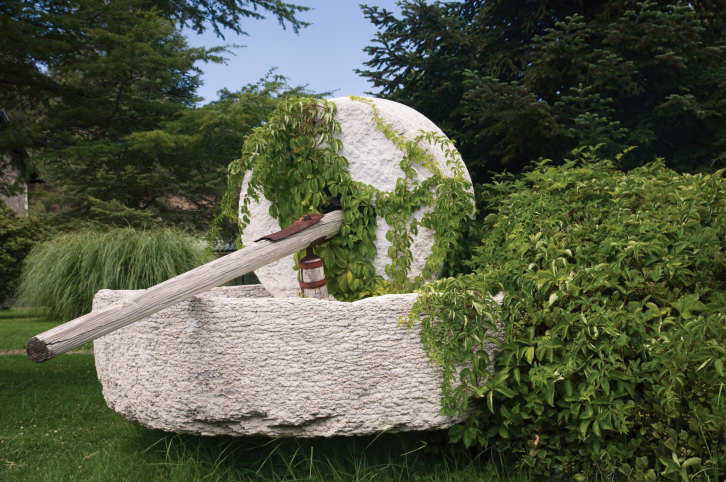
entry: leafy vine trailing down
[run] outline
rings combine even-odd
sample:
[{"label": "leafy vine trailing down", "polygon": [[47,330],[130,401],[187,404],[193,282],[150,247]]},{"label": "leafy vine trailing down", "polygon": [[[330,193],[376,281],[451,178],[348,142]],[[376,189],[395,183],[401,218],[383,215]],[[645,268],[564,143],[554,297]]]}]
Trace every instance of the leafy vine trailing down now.
[{"label": "leafy vine trailing down", "polygon": [[[336,105],[326,100],[311,98],[295,98],[281,101],[266,124],[254,130],[245,142],[240,158],[229,164],[227,190],[222,201],[222,213],[217,221],[218,226],[224,218],[239,220],[240,234],[250,222],[249,204],[263,195],[271,202],[270,215],[286,226],[305,214],[322,213],[334,198],[339,200],[344,213],[340,234],[315,250],[324,261],[329,292],[340,300],[349,301],[377,294],[411,291],[434,277],[451,255],[475,212],[470,182],[464,177],[464,168],[451,141],[436,133],[420,131],[414,139],[407,139],[386,122],[372,99],[351,97],[372,107],[374,125],[403,153],[400,163],[402,174],[392,192],[385,192],[363,183],[352,180],[347,170],[349,162],[341,153],[343,146],[337,136],[341,126],[335,121]],[[408,276],[412,259],[410,244],[420,225],[433,230],[435,243],[421,274],[411,281]],[[390,228],[386,235],[391,244],[387,254],[392,261],[385,269],[390,282],[375,272],[372,261],[376,255],[375,241],[377,216],[384,219]],[[424,148],[423,142],[442,150],[453,175],[445,178]],[[248,187],[240,206],[238,201],[244,176],[251,170]],[[416,165],[429,171],[431,176],[422,181],[416,180]],[[423,207],[431,208],[418,221],[412,215]]]}]

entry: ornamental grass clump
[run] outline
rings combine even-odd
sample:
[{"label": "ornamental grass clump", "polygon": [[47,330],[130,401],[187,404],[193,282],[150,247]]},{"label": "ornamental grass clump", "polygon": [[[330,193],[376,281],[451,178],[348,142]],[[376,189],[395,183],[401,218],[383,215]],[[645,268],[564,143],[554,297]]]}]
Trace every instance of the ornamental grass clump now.
[{"label": "ornamental grass clump", "polygon": [[190,235],[168,229],[147,231],[124,228],[106,232],[86,231],[63,235],[35,247],[26,259],[19,288],[19,303],[30,306],[42,306],[48,308],[52,315],[65,320],[75,318],[90,311],[93,297],[99,289],[145,289],[191,269],[201,264],[204,251],[204,243]]},{"label": "ornamental grass clump", "polygon": [[[483,193],[491,210],[483,221],[481,242],[470,261],[474,274],[442,281],[423,290],[413,313],[424,321],[424,341],[433,359],[445,365],[444,408],[452,414],[468,406],[472,411],[466,422],[451,429],[452,440],[515,455],[521,465],[541,476],[584,480],[620,478],[631,480],[680,479],[719,480],[726,476],[726,242],[726,186],[722,170],[713,174],[678,174],[657,161],[629,172],[621,172],[609,161],[596,159],[592,151],[583,148],[575,159],[555,168],[545,160],[520,177],[503,176]],[[494,326],[494,318],[506,325],[506,338],[492,363],[476,349]],[[482,295],[504,292],[502,307],[481,301]],[[473,398],[482,398],[485,403],[471,404]],[[472,369],[457,370],[466,362]],[[431,323],[435,315],[443,322]]]}]

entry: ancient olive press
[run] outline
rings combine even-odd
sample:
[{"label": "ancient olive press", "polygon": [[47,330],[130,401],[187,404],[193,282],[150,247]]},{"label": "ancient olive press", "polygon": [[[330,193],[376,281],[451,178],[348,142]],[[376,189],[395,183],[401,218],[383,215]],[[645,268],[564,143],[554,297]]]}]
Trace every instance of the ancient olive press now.
[{"label": "ancient olive press", "polygon": [[[321,263],[312,247],[338,236],[346,213],[342,209],[304,218],[284,229],[271,214],[271,202],[263,197],[247,202],[250,220],[243,234],[244,248],[144,291],[101,291],[95,296],[93,312],[31,338],[26,349],[32,361],[45,361],[94,339],[95,363],[107,405],[128,419],[159,430],[209,435],[291,435],[303,437],[368,434],[386,430],[407,431],[446,428],[461,419],[441,414],[441,369],[430,362],[420,340],[418,327],[403,327],[399,321],[409,313],[417,295],[412,293],[375,296],[352,302],[339,302],[327,296]],[[421,132],[431,133],[436,140],[446,136],[423,115],[401,104],[379,99],[333,98],[340,130],[337,134],[353,180],[386,192],[395,190],[401,174],[401,149],[377,126],[376,119],[385,119],[386,125],[402,137],[414,138]],[[434,233],[420,225],[412,239],[410,277],[419,274],[434,243]],[[458,154],[454,164],[434,143],[422,143],[434,170],[445,176],[462,175],[471,183]],[[375,239],[376,255],[372,262],[377,274],[385,277],[389,244],[386,219],[378,219]],[[218,287],[224,283],[254,270],[262,285]],[[292,254],[308,250],[298,265],[305,270],[301,277]],[[424,180],[428,173],[421,168],[413,173]],[[243,198],[250,176],[242,185]]]}]

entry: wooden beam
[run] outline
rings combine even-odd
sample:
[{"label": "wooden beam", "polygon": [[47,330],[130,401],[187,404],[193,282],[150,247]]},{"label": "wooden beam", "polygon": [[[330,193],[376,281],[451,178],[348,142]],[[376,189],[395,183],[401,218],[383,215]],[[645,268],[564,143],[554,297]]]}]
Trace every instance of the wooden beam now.
[{"label": "wooden beam", "polygon": [[167,307],[255,270],[265,265],[301,250],[320,238],[329,238],[337,234],[342,223],[343,211],[334,211],[327,214],[317,223],[303,230],[278,241],[261,240],[248,247],[225,256],[161,283],[109,307],[87,314],[35,336],[28,341],[26,348],[27,355],[33,362],[43,362],[97,338],[155,313]]}]

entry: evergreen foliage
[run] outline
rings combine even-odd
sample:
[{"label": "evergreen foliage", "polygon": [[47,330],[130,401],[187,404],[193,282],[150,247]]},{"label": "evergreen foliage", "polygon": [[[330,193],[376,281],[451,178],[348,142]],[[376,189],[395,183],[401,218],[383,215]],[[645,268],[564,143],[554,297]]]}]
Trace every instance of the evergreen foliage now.
[{"label": "evergreen foliage", "polygon": [[47,307],[54,317],[69,320],[90,312],[93,297],[99,289],[145,289],[201,265],[205,245],[194,237],[170,229],[147,231],[125,228],[105,232],[85,231],[59,236],[34,248],[26,259],[18,292],[20,305]]},{"label": "evergreen foliage", "polygon": [[[186,226],[202,231],[207,229],[213,217],[219,210],[219,204],[224,191],[227,166],[230,161],[238,156],[247,136],[267,119],[280,100],[306,94],[306,90],[301,87],[289,87],[285,77],[271,71],[257,83],[247,85],[235,92],[224,90],[219,92],[219,99],[201,107],[185,109],[178,117],[162,123],[154,130],[133,133],[127,137],[129,154],[141,164],[153,166],[164,166],[163,177],[139,188],[144,188],[147,197],[153,199],[154,212],[167,223]],[[169,193],[184,200],[188,207],[184,209],[171,205]]]},{"label": "evergreen foliage", "polygon": [[[541,476],[585,480],[623,478],[645,480],[698,477],[716,481],[726,476],[726,371],[726,186],[722,170],[710,175],[677,174],[658,161],[625,173],[615,169],[613,161],[599,160],[590,149],[582,149],[558,168],[544,160],[519,177],[502,176],[484,194],[490,208],[481,228],[481,242],[470,261],[475,273],[434,283],[422,291],[412,316],[424,320],[424,341],[434,360],[444,365],[446,376],[444,407],[449,414],[471,409],[467,422],[451,429],[452,440],[518,456],[521,464]],[[494,319],[506,326],[506,338],[492,362],[479,347],[496,326]],[[502,307],[482,300],[503,291]]]},{"label": "evergreen foliage", "polygon": [[222,30],[226,29],[239,34],[246,34],[242,21],[248,19],[265,19],[263,12],[267,12],[275,17],[283,28],[289,25],[295,33],[309,24],[296,18],[296,14],[309,10],[309,7],[293,4],[279,0],[220,0],[208,1],[186,0],[152,0],[146,4],[158,8],[164,17],[172,19],[182,25],[191,27],[198,33],[203,33],[210,25],[217,36],[223,37]]},{"label": "evergreen foliage", "polygon": [[[5,107],[14,121],[0,132],[0,153],[29,149],[47,184],[43,202],[50,214],[60,212],[59,225],[75,224],[78,219],[93,224],[147,226],[163,221],[198,226],[210,222],[209,206],[215,204],[223,192],[224,180],[219,178],[228,162],[241,147],[241,139],[265,117],[275,103],[270,99],[289,89],[280,76],[269,75],[257,85],[249,85],[236,92],[223,92],[219,101],[198,109],[199,62],[222,62],[225,48],[190,48],[178,28],[178,23],[190,25],[199,32],[208,26],[242,31],[239,22],[244,17],[258,18],[265,10],[296,30],[305,25],[293,16],[303,8],[283,2],[224,0],[215,2],[120,0],[106,3],[94,0],[25,2],[14,0],[0,4],[0,107]],[[186,215],[174,206],[190,204],[195,211]]]},{"label": "evergreen foliage", "polygon": [[6,298],[15,294],[22,267],[23,261],[35,244],[43,240],[43,236],[47,234],[47,230],[32,219],[24,216],[19,216],[0,200],[0,304]]},{"label": "evergreen foliage", "polygon": [[531,0],[503,0],[432,3],[404,0],[399,17],[377,7],[364,7],[364,13],[379,30],[369,48],[368,70],[361,71],[384,96],[420,110],[456,141],[476,183],[489,179],[488,171],[519,171],[531,161],[543,157],[558,159],[577,146],[603,144],[602,151],[612,156],[630,146],[639,147],[622,164],[626,168],[662,157],[677,170],[715,169],[726,164],[726,124],[723,120],[726,73],[726,12],[720,2],[608,0],[578,2]]}]

